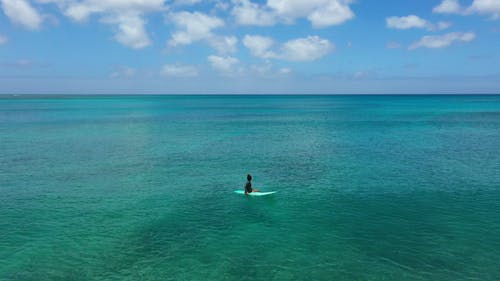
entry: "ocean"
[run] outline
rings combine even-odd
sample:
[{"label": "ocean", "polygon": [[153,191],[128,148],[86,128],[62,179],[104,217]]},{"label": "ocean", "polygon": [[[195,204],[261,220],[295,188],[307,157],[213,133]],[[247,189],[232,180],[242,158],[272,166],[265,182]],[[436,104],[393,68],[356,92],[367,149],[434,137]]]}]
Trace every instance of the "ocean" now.
[{"label": "ocean", "polygon": [[[0,96],[0,280],[363,280],[500,280],[500,95],[360,96],[138,96]],[[266,191],[279,191],[269,196],[251,197],[233,193],[245,186],[247,174],[253,174],[253,187]]]}]

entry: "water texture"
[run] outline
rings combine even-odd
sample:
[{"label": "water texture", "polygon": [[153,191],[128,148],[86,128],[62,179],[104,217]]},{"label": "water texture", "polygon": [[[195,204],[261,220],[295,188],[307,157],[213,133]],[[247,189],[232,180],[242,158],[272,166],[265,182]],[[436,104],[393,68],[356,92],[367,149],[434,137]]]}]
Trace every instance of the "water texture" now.
[{"label": "water texture", "polygon": [[[14,97],[2,96],[0,102],[0,280],[367,280],[500,280],[500,96],[60,96]],[[279,193],[266,197],[246,197],[232,192],[244,186],[247,172],[254,176],[254,187]]]}]

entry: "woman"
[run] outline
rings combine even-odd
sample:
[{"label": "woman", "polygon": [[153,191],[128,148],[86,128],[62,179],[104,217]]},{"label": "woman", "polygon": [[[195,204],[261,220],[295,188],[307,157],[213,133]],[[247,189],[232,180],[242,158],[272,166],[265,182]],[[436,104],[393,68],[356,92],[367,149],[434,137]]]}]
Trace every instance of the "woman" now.
[{"label": "woman", "polygon": [[245,195],[249,195],[247,194],[254,192],[258,192],[260,191],[256,189],[252,189],[252,185],[251,183],[252,177],[249,173],[247,176],[247,182],[245,186]]}]

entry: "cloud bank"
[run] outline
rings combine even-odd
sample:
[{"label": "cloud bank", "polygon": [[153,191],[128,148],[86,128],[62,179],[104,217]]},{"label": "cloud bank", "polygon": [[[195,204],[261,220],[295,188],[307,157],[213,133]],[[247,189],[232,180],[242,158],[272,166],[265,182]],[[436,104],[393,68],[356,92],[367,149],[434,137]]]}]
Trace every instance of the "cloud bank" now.
[{"label": "cloud bank", "polygon": [[486,15],[494,19],[500,19],[500,1],[496,0],[473,0],[470,6],[462,6],[458,0],[443,0],[439,5],[433,8],[433,13],[444,14],[451,14],[466,15],[477,14]]},{"label": "cloud bank", "polygon": [[414,28],[421,29],[426,29],[432,31],[439,30],[443,30],[448,28],[452,25],[449,22],[441,21],[435,24],[430,22],[415,15],[411,15],[407,16],[400,17],[394,16],[386,18],[386,24],[388,28],[405,30],[406,29],[410,29]]},{"label": "cloud bank", "polygon": [[41,15],[28,1],[24,0],[1,0],[1,4],[3,11],[8,18],[15,24],[17,24],[31,30],[36,30],[40,29],[43,21],[43,17]]},{"label": "cloud bank", "polygon": [[474,40],[476,36],[473,32],[453,32],[442,35],[430,36],[425,36],[416,42],[412,44],[408,49],[413,50],[420,48],[428,48],[435,49],[448,47],[454,43],[465,42],[469,42]]},{"label": "cloud bank", "polygon": [[266,59],[278,59],[298,62],[313,61],[323,57],[335,49],[335,46],[329,40],[321,38],[318,36],[309,36],[305,38],[301,38],[290,40],[284,43],[276,50],[272,50],[272,48],[275,44],[273,38],[256,35],[245,35],[243,42],[244,46],[248,48],[253,56]]},{"label": "cloud bank", "polygon": [[253,25],[268,26],[273,25],[279,22],[287,23],[291,23],[298,19],[305,18],[315,27],[322,28],[341,24],[354,18],[354,13],[350,7],[353,1],[349,0],[269,0],[264,4],[259,4],[246,0],[233,0],[234,7],[231,14],[235,17],[237,23],[244,25]]}]

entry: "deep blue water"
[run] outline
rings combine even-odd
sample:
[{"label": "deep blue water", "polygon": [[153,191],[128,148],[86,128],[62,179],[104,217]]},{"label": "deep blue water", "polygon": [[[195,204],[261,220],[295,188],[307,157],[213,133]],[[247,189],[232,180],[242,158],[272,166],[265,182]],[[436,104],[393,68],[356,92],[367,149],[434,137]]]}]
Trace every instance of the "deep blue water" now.
[{"label": "deep blue water", "polygon": [[[3,97],[0,102],[0,280],[500,280],[500,96],[65,96]],[[247,173],[252,173],[254,187],[279,193],[268,197],[246,197],[232,192],[244,186]]]}]

